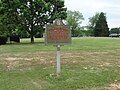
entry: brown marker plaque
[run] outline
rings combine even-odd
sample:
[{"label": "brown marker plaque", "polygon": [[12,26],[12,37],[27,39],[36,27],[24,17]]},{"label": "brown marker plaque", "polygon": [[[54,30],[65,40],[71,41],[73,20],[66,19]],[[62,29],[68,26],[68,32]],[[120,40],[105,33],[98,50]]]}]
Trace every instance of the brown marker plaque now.
[{"label": "brown marker plaque", "polygon": [[68,26],[64,25],[62,21],[58,19],[57,19],[53,25],[47,25],[45,33],[45,41],[46,45],[62,45],[71,43],[71,32]]}]

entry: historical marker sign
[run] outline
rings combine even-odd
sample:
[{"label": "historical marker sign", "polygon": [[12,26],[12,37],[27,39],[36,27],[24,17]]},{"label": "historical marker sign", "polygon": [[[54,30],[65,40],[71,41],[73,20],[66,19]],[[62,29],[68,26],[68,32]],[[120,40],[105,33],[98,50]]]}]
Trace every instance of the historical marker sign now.
[{"label": "historical marker sign", "polygon": [[57,66],[56,64],[57,67],[57,77],[59,80],[60,76],[60,46],[63,45],[71,43],[71,32],[68,26],[64,25],[62,21],[63,20],[58,19],[56,20],[55,21],[52,25],[47,25],[45,33],[45,44],[48,45],[53,45],[57,47],[57,61],[56,59],[57,63],[56,62]]},{"label": "historical marker sign", "polygon": [[55,24],[51,25],[47,25],[45,35],[45,41],[46,45],[62,45],[66,44],[71,43],[71,32],[68,26],[64,25],[62,21],[58,19],[53,23]]}]

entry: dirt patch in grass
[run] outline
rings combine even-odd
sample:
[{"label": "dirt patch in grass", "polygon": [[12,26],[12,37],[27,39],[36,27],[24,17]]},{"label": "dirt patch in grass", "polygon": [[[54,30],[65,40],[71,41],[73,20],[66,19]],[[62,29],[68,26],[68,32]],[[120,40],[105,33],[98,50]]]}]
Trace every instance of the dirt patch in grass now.
[{"label": "dirt patch in grass", "polygon": [[42,88],[41,85],[38,84],[40,83],[34,82],[31,83],[40,89]]},{"label": "dirt patch in grass", "polygon": [[118,52],[64,52],[66,53],[62,53],[61,57],[63,61],[63,63],[70,63],[68,62],[74,63],[78,63],[85,64],[94,65],[95,67],[95,65],[99,67],[109,67],[113,65],[118,65],[119,67],[120,63],[120,53]]},{"label": "dirt patch in grass", "polygon": [[107,87],[95,87],[83,89],[76,89],[79,90],[120,90],[120,83],[113,83],[115,84],[111,84]]},{"label": "dirt patch in grass", "polygon": [[1,56],[0,60],[0,64],[4,65],[6,68],[6,69],[10,70],[11,69],[15,69],[17,67],[28,66],[40,64],[50,64],[55,63],[55,54],[54,53],[42,52],[38,52],[34,53],[18,53],[12,54],[14,53],[10,54],[0,54],[0,58]]},{"label": "dirt patch in grass", "polygon": [[46,87],[51,86],[51,84],[46,81],[32,81],[32,84],[36,87],[37,87],[41,90],[45,88]]},{"label": "dirt patch in grass", "polygon": [[115,84],[110,84],[109,87],[105,88],[108,90],[120,90],[120,83],[113,83]]},{"label": "dirt patch in grass", "polygon": [[15,57],[17,58],[13,57],[9,57],[7,58],[3,58],[8,61],[13,61],[24,60],[31,61],[33,59],[31,58],[19,58]]},{"label": "dirt patch in grass", "polygon": [[[100,67],[98,68],[110,67],[114,65],[120,67],[120,52],[81,52],[73,51],[75,52],[70,51],[72,52],[68,51],[70,52],[61,52],[61,64],[72,63],[78,63],[76,64],[80,63],[80,64],[85,66],[86,68],[85,64],[86,65],[90,67]],[[51,65],[51,64],[56,65],[56,52],[35,52],[33,53],[15,53],[9,54],[11,53],[7,54],[0,54],[0,64],[6,64],[4,65],[8,68],[13,68],[21,66],[27,66],[36,65],[40,64]]]}]

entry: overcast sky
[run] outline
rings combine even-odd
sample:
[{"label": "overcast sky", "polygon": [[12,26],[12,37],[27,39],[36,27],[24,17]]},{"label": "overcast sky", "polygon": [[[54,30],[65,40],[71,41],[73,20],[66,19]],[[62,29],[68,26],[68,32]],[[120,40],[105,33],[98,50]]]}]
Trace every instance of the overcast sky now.
[{"label": "overcast sky", "polygon": [[88,18],[93,16],[93,14],[94,16],[96,12],[102,12],[106,13],[107,20],[109,28],[118,27],[120,27],[120,0],[64,0],[65,2],[65,8],[66,6],[68,10],[77,11],[81,12],[83,15],[85,19],[85,21],[81,24],[83,25],[87,25],[88,23]]}]

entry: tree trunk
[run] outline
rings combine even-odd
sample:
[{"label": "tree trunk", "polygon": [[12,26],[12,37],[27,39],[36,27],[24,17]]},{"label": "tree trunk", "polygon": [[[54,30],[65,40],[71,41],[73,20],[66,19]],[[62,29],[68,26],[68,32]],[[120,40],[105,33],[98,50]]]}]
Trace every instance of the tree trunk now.
[{"label": "tree trunk", "polygon": [[30,34],[31,39],[31,43],[34,43],[34,36],[33,29],[33,25],[31,25],[31,36]]},{"label": "tree trunk", "polygon": [[72,31],[72,36],[75,37],[75,32],[73,28]]},{"label": "tree trunk", "polygon": [[35,35],[31,34],[31,43],[34,43],[34,36]]}]

